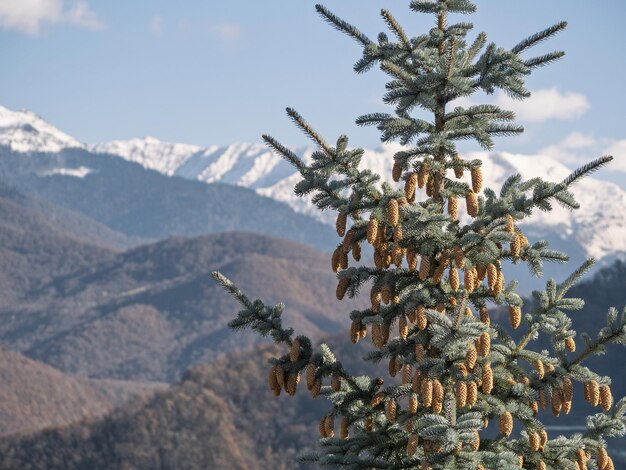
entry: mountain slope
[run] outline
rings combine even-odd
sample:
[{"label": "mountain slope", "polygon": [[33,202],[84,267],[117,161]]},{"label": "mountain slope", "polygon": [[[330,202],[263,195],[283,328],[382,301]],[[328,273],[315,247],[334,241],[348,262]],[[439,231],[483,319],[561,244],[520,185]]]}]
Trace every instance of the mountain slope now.
[{"label": "mountain slope", "polygon": [[[24,154],[9,151],[6,147],[0,149],[0,179],[8,181],[20,190],[83,214],[115,230],[132,237],[161,239],[174,235],[193,236],[230,230],[245,230],[283,237],[328,250],[334,241],[331,228],[308,217],[294,212],[288,206],[261,196],[250,190],[221,184],[208,185],[175,177],[168,177],[117,157],[90,153],[82,149],[70,149],[51,154],[40,153]],[[82,168],[82,173],[76,174]]]},{"label": "mountain slope", "polygon": [[[328,256],[302,245],[249,233],[228,233],[188,239],[175,238],[131,250],[70,274],[58,277],[36,292],[19,308],[0,310],[0,340],[31,357],[48,363],[68,373],[100,378],[155,380],[174,380],[190,365],[213,360],[221,353],[238,349],[242,344],[260,341],[256,336],[240,336],[229,334],[226,324],[239,307],[210,277],[211,271],[218,269],[236,282],[252,296],[260,297],[269,302],[285,301],[287,319],[296,329],[314,337],[346,329],[354,302],[338,302],[335,298],[336,277],[329,269]],[[365,306],[365,298],[357,304]]]},{"label": "mountain slope", "polygon": [[[33,292],[50,282],[54,276],[62,275],[79,270],[96,262],[114,256],[114,251],[73,238],[65,230],[67,224],[56,225],[43,215],[37,208],[32,209],[28,206],[36,206],[38,202],[13,192],[2,191],[0,195],[0,290],[0,307],[6,307],[26,300]],[[54,208],[47,203],[39,207],[44,207],[54,214]],[[66,222],[73,219],[64,213],[62,219]],[[109,239],[122,241],[123,237],[116,238],[114,234]],[[90,227],[88,223],[82,227]],[[74,220],[81,221],[81,217]]]},{"label": "mountain slope", "polygon": [[31,432],[45,428],[65,425],[90,417],[101,416],[112,410],[114,403],[106,395],[90,385],[87,381],[70,377],[47,365],[29,359],[20,354],[0,347],[0,420],[0,435]]}]

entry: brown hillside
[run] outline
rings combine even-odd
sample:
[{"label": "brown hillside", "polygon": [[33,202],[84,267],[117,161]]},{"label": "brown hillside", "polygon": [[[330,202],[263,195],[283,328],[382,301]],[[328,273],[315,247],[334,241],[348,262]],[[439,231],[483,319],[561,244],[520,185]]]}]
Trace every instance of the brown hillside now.
[{"label": "brown hillside", "polygon": [[231,335],[226,324],[238,309],[237,304],[222,292],[210,276],[211,271],[219,269],[252,295],[270,302],[284,301],[286,305],[285,318],[299,331],[314,337],[346,330],[349,321],[348,314],[356,304],[335,299],[336,278],[329,268],[329,256],[293,242],[247,233],[227,233],[193,238],[176,238],[140,247],[112,257],[69,275],[59,277],[35,294],[23,308],[0,311],[0,340],[32,357],[50,364],[68,373],[92,377],[138,380],[176,380],[190,365],[212,361],[221,354],[240,348],[242,344],[255,344],[259,339],[252,335]]},{"label": "brown hillside", "polygon": [[114,252],[106,248],[85,243],[72,237],[36,211],[0,195],[0,308],[12,306],[17,302],[23,302],[36,290],[47,284],[56,276],[71,273],[108,258],[112,256]]},{"label": "brown hillside", "polygon": [[[295,460],[296,456],[315,445],[318,420],[328,408],[328,402],[322,398],[312,400],[302,382],[295,397],[281,396],[275,399],[266,386],[267,358],[279,351],[275,346],[265,345],[252,350],[242,350],[221,358],[212,364],[196,366],[185,374],[182,382],[148,399],[120,408],[101,420],[38,433],[28,436],[11,437],[0,441],[0,469],[62,469],[66,470],[109,469],[163,470],[168,469],[232,469],[253,470],[302,468]],[[339,358],[354,357],[344,363],[350,368],[355,367],[363,348],[343,344],[336,352]],[[342,342],[343,338],[331,342]]]},{"label": "brown hillside", "polygon": [[126,403],[136,396],[147,395],[166,388],[166,384],[141,382],[130,382],[110,380],[93,380],[69,376],[47,365],[27,358],[16,352],[0,347],[0,436],[16,433],[29,433],[46,428],[62,426],[88,418],[101,416]]}]

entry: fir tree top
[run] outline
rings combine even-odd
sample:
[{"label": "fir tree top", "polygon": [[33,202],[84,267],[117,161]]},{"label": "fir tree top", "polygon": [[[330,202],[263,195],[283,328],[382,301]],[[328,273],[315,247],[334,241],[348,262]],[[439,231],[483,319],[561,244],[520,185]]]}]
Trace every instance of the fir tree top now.
[{"label": "fir tree top", "polygon": [[[480,469],[613,468],[603,437],[625,434],[626,399],[613,405],[609,377],[601,377],[583,365],[590,354],[601,353],[607,343],[626,343],[625,315],[611,309],[606,326],[595,340],[583,333],[580,351],[567,312],[582,308],[583,300],[567,297],[568,290],[594,263],[589,260],[560,285],[552,279],[527,307],[516,291],[516,281],[505,282],[505,262],[524,263],[539,277],[544,261],[567,262],[567,255],[550,249],[546,241],[530,242],[518,224],[537,210],[550,211],[554,202],[575,210],[578,206],[570,189],[577,181],[612,160],[604,156],[579,169],[563,181],[549,182],[537,177],[526,181],[512,174],[498,191],[482,187],[481,160],[466,160],[457,151],[457,141],[473,139],[483,148],[492,149],[494,136],[519,134],[524,129],[514,123],[514,113],[490,104],[451,108],[450,103],[481,90],[489,94],[498,89],[519,100],[530,96],[524,81],[531,72],[564,56],[562,51],[527,58],[528,50],[567,27],[564,21],[526,38],[510,50],[495,45],[481,32],[470,42],[471,22],[450,22],[452,14],[473,14],[476,5],[466,0],[413,0],[409,6],[416,12],[436,16],[436,26],[426,33],[411,38],[387,9],[380,12],[392,36],[381,32],[375,42],[322,6],[315,7],[325,20],[360,43],[364,51],[354,68],[359,74],[377,65],[389,76],[383,101],[395,107],[395,114],[375,113],[357,117],[357,124],[376,126],[383,142],[398,141],[404,148],[394,155],[393,183],[359,165],[364,150],[348,148],[348,137],[341,135],[333,146],[325,141],[294,109],[286,109],[290,118],[318,146],[308,165],[273,137],[263,136],[267,144],[296,167],[302,177],[294,189],[301,196],[310,196],[320,210],[337,210],[337,233],[341,237],[330,263],[338,278],[337,299],[357,296],[366,285],[370,290],[371,308],[351,312],[350,338],[355,343],[370,335],[374,348],[364,359],[374,361],[388,360],[391,379],[351,376],[325,344],[316,353],[310,340],[282,326],[282,304],[272,307],[250,300],[219,272],[213,275],[244,307],[230,326],[236,329],[249,327],[288,346],[290,352],[272,361],[268,379],[271,391],[295,394],[302,372],[313,396],[324,395],[333,405],[320,422],[320,451],[302,458],[323,466],[361,468]],[[569,413],[577,384],[583,385],[586,399],[603,411],[588,418],[585,433],[549,438],[540,411],[550,407],[553,414]],[[510,327],[491,321],[489,312],[499,305],[509,310]],[[373,267],[361,262],[362,244],[373,245]],[[550,350],[532,349],[539,334],[550,339]],[[498,423],[498,436],[488,439],[483,431],[492,420]],[[467,216],[459,217],[459,199],[464,200]],[[335,437],[334,418],[341,418],[339,437]],[[510,331],[521,327],[524,333],[516,336]],[[349,253],[358,264],[349,267]]]}]

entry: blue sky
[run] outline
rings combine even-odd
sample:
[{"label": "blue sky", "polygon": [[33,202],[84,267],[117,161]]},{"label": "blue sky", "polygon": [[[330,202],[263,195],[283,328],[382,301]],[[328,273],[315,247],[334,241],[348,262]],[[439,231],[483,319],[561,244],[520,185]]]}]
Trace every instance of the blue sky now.
[{"label": "blue sky", "polygon": [[[0,0],[0,104],[13,109],[29,108],[79,140],[92,143],[150,135],[164,140],[204,145],[260,141],[260,133],[270,133],[291,146],[306,142],[283,115],[285,106],[294,106],[330,140],[346,132],[354,145],[372,147],[379,145],[375,128],[359,129],[352,123],[357,115],[386,109],[380,102],[385,76],[377,70],[358,76],[351,69],[361,52],[357,44],[328,26],[315,14],[313,1],[276,0],[264,1],[139,0],[127,1],[94,0]],[[626,102],[622,89],[626,68],[622,52],[626,35],[621,23],[626,16],[626,3],[620,0],[605,0],[599,3],[580,0],[537,0],[513,1],[477,0],[478,13],[469,18],[479,31],[487,31],[490,40],[509,47],[528,35],[565,18],[571,26],[537,51],[564,49],[568,55],[557,64],[538,70],[527,83],[536,96],[525,105],[507,102],[496,96],[488,99],[513,107],[527,131],[521,138],[497,140],[496,149],[530,154],[546,149],[571,165],[610,151],[619,159],[613,171],[604,174],[615,181],[626,179],[626,125],[622,117]],[[373,38],[385,27],[379,15],[380,7],[390,8],[409,33],[420,34],[433,26],[431,17],[410,12],[407,1],[328,0],[324,4]]]}]

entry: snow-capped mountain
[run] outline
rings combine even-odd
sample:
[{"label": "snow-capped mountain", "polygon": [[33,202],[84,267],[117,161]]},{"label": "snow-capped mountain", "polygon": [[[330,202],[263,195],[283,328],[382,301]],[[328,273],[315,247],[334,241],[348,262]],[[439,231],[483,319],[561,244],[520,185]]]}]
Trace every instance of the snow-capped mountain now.
[{"label": "snow-capped mountain", "polygon": [[[165,174],[210,183],[218,182],[250,188],[260,194],[288,204],[295,210],[330,224],[335,221],[331,211],[320,212],[307,200],[295,196],[292,189],[300,178],[293,167],[261,144],[236,143],[225,147],[214,146],[203,148],[191,145],[162,142],[152,137],[110,142],[88,147],[50,125],[29,111],[13,112],[0,107],[0,145],[8,145],[16,152],[56,152],[68,147],[83,147],[94,153],[112,154]],[[581,206],[580,210],[571,212],[556,204],[550,213],[537,212],[526,224],[530,233],[574,243],[582,248],[585,254],[599,259],[626,252],[626,192],[616,184],[589,176],[578,183],[572,189]],[[539,176],[558,182],[570,173],[571,169],[547,155],[522,155],[503,152],[476,152],[464,156],[482,160],[485,185],[498,190],[508,176],[518,172],[526,179]],[[399,145],[391,144],[375,150],[366,150],[361,164],[390,180],[393,154],[399,150]],[[296,148],[295,152],[308,162],[312,152],[311,148]],[[61,169],[56,173],[83,177],[88,169],[81,168],[79,172]]]},{"label": "snow-capped mountain", "polygon": [[0,105],[0,146],[5,146],[16,152],[58,152],[66,148],[85,148],[85,145],[53,126],[31,111],[23,110],[15,112]]}]

